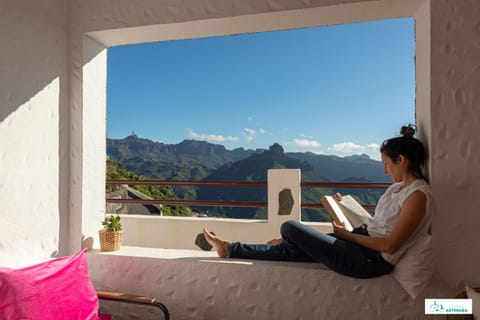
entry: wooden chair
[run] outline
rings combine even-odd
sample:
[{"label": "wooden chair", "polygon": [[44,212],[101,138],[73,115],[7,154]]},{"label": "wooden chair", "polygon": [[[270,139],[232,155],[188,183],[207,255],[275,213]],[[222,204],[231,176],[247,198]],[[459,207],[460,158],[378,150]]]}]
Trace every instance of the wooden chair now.
[{"label": "wooden chair", "polygon": [[135,304],[144,305],[160,309],[163,313],[164,319],[169,320],[170,316],[169,317],[169,312],[165,305],[157,301],[154,297],[134,295],[116,292],[97,290],[96,291],[99,299],[102,300],[113,301],[117,302]]}]

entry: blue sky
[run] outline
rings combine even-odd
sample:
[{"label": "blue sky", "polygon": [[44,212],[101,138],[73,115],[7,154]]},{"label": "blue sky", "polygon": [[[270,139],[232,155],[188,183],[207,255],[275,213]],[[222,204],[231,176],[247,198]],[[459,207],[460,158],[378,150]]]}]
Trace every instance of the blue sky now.
[{"label": "blue sky", "polygon": [[108,49],[107,112],[107,137],[116,139],[126,137],[133,131],[140,137],[170,144],[189,139],[203,140],[223,145],[228,149],[241,148],[265,148],[278,141],[286,151],[306,151],[343,156],[364,153],[379,160],[378,146],[385,139],[397,134],[401,125],[414,122],[415,87],[414,62],[415,46],[413,17],[314,28],[162,42],[116,47]]}]

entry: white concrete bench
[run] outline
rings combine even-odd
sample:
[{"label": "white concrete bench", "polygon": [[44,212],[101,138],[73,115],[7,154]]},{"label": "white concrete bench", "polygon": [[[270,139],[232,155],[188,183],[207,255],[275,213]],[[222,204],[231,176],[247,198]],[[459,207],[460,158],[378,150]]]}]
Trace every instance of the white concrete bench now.
[{"label": "white concrete bench", "polygon": [[[424,319],[424,297],[445,297],[451,294],[446,287],[434,282],[426,289],[424,294],[413,301],[394,279],[389,275],[373,279],[355,279],[340,275],[317,263],[277,262],[252,260],[218,259],[213,251],[157,249],[134,247],[123,247],[120,251],[110,253],[90,251],[88,257],[91,277],[96,289],[112,290],[153,296],[166,305],[171,313],[172,319],[300,319],[308,320],[315,319],[390,319]],[[126,309],[107,310],[117,319],[146,318],[133,311],[128,305],[121,307]]]}]

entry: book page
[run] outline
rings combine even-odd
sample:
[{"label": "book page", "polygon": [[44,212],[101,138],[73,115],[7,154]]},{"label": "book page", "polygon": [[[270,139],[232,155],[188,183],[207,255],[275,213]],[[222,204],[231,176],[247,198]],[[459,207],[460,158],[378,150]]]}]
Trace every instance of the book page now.
[{"label": "book page", "polygon": [[323,196],[320,200],[320,201],[325,208],[327,212],[334,221],[344,223],[345,227],[348,231],[352,231],[353,227],[350,222],[344,214],[342,210],[339,206],[337,201],[331,196]]},{"label": "book page", "polygon": [[342,196],[342,201],[336,202],[343,213],[350,222],[353,227],[357,227],[365,223],[371,216],[368,211],[364,209],[362,205],[357,202],[351,195]]}]

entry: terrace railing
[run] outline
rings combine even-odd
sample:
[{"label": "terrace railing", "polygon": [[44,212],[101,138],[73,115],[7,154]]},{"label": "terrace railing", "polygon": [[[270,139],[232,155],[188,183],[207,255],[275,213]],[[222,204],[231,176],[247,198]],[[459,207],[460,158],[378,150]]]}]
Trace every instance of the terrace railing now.
[{"label": "terrace railing", "polygon": [[[138,204],[147,205],[149,204],[199,206],[206,207],[210,206],[233,207],[251,207],[266,208],[269,204],[265,201],[230,201],[196,200],[144,199],[119,199],[107,198],[105,203],[113,203]],[[262,187],[267,188],[267,181],[260,182],[236,181],[185,181],[163,180],[106,180],[106,185],[157,185],[180,186],[186,186],[207,187],[211,186],[232,187]],[[339,182],[301,182],[301,188],[355,188],[370,189],[379,188],[383,189],[388,187],[389,183],[361,183]],[[301,202],[301,208],[314,208],[319,209],[324,208],[320,202],[310,203]],[[368,210],[374,210],[376,205],[362,205]]]}]

